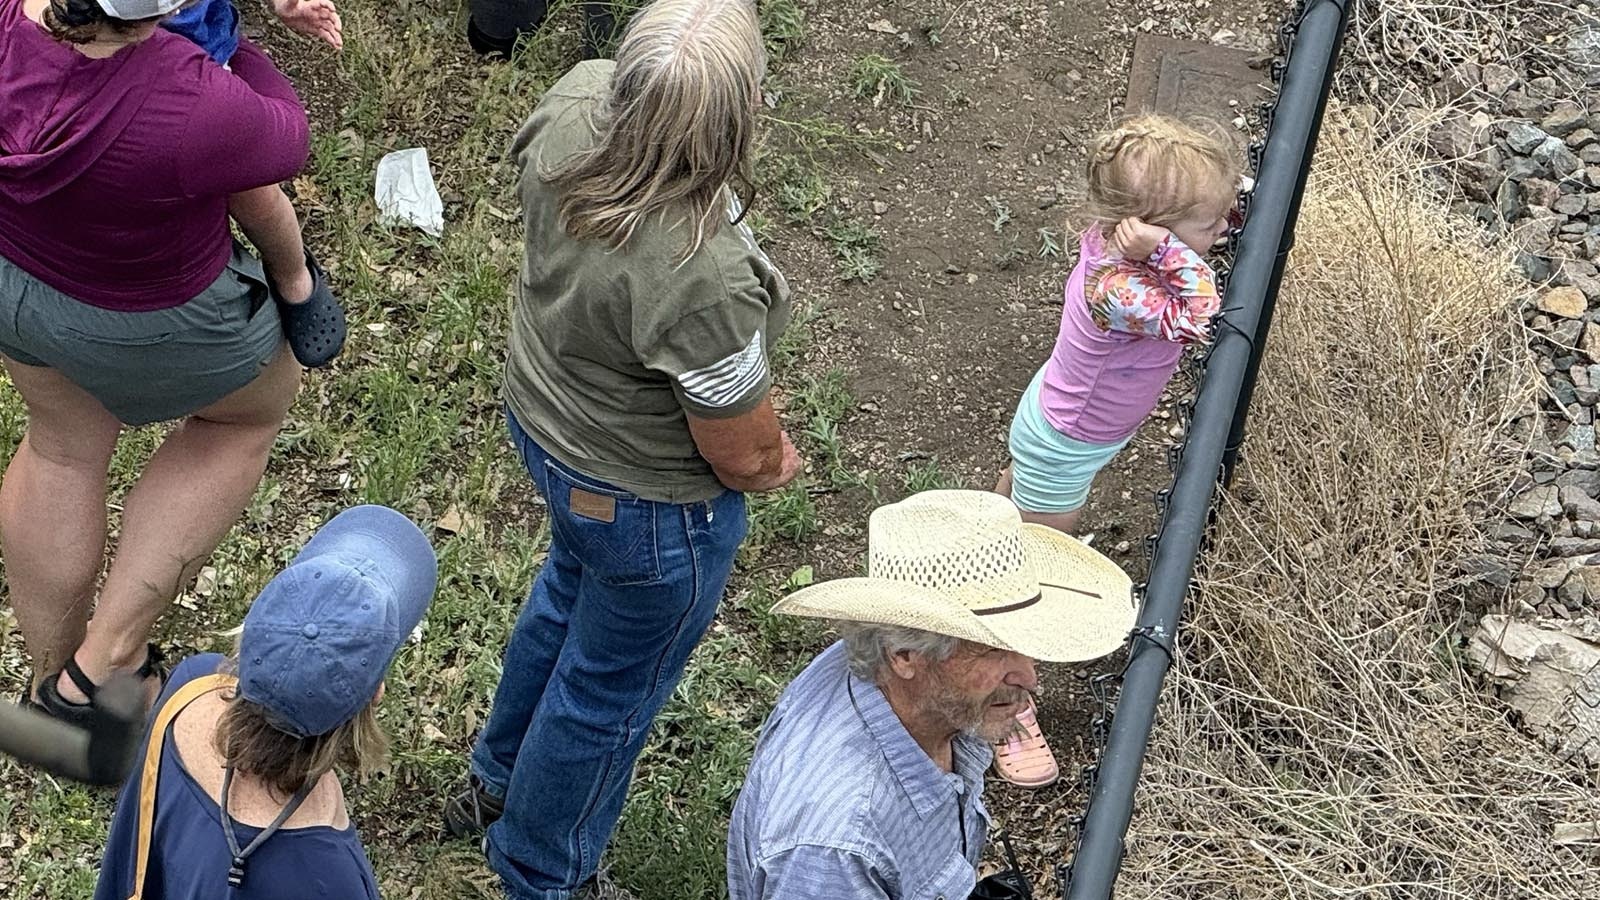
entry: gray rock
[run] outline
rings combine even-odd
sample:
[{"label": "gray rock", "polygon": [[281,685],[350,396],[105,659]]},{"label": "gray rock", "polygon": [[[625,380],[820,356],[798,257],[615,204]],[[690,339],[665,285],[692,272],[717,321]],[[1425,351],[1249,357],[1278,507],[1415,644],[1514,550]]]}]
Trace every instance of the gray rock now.
[{"label": "gray rock", "polygon": [[1557,599],[1565,606],[1575,602],[1581,604],[1585,593],[1585,583],[1583,578],[1574,573],[1556,590]]},{"label": "gray rock", "polygon": [[1600,529],[1600,525],[1596,523],[1587,521],[1573,522],[1573,536],[1577,538],[1594,538]]},{"label": "gray rock", "polygon": [[1582,451],[1587,450],[1591,452],[1595,451],[1595,444],[1596,428],[1591,424],[1571,424],[1557,442],[1558,446],[1566,446],[1575,451]]},{"label": "gray rock", "polygon": [[1546,99],[1534,96],[1525,88],[1514,88],[1504,94],[1500,106],[1507,114],[1526,119],[1534,119],[1542,116],[1548,105]]},{"label": "gray rock", "polygon": [[[1480,203],[1490,203],[1505,180],[1505,175],[1499,168],[1488,163],[1475,160],[1463,160],[1458,163],[1458,184],[1464,195],[1471,199]],[[1494,214],[1492,207],[1488,207],[1489,212],[1488,217],[1492,219]],[[1474,215],[1480,215],[1475,209]]]},{"label": "gray rock", "polygon": [[1561,514],[1561,506],[1557,488],[1553,486],[1534,486],[1513,499],[1508,508],[1509,514],[1518,519],[1536,520],[1542,517],[1553,518]]},{"label": "gray rock", "polygon": [[1592,498],[1600,498],[1600,473],[1578,470],[1561,473],[1556,482],[1558,488],[1564,491],[1576,491]]},{"label": "gray rock", "polygon": [[1430,132],[1427,141],[1430,148],[1440,158],[1448,160],[1462,159],[1473,155],[1488,141],[1489,133],[1487,125],[1473,121],[1466,115],[1456,114],[1441,121]]},{"label": "gray rock", "polygon": [[1496,540],[1509,544],[1521,544],[1532,543],[1536,538],[1535,533],[1529,529],[1513,522],[1504,521],[1496,528],[1495,535]]},{"label": "gray rock", "polygon": [[1491,96],[1498,98],[1517,85],[1520,79],[1515,70],[1507,65],[1496,63],[1491,63],[1480,66],[1480,76],[1482,89]]},{"label": "gray rock", "polygon": [[1557,229],[1562,223],[1562,219],[1558,216],[1546,213],[1533,215],[1518,222],[1511,230],[1510,238],[1513,244],[1524,253],[1541,254],[1550,249]]},{"label": "gray rock", "polygon": [[1587,27],[1575,29],[1571,32],[1565,49],[1568,62],[1585,78],[1588,85],[1600,85],[1600,30],[1591,25]]},{"label": "gray rock", "polygon": [[[1554,212],[1568,216],[1580,215],[1586,211],[1589,197],[1574,193],[1563,195],[1552,204],[1551,208]],[[1567,223],[1570,224],[1577,224],[1579,233],[1587,229],[1587,223]]]},{"label": "gray rock", "polygon": [[1563,560],[1556,560],[1531,568],[1527,573],[1533,583],[1544,589],[1553,589],[1559,587],[1569,576],[1571,567]]},{"label": "gray rock", "polygon": [[1559,227],[1558,232],[1560,235],[1569,236],[1573,242],[1581,240],[1582,234],[1586,232],[1588,228],[1588,223],[1580,220],[1566,221]]},{"label": "gray rock", "polygon": [[1555,482],[1558,473],[1553,470],[1546,470],[1542,469],[1532,473],[1532,482],[1537,485],[1550,484]]},{"label": "gray rock", "polygon": [[1552,393],[1560,404],[1564,407],[1579,403],[1576,388],[1568,381],[1556,375],[1550,378],[1548,382]]},{"label": "gray rock", "polygon": [[1591,165],[1600,164],[1600,143],[1595,143],[1582,148],[1578,151],[1580,159],[1587,165]]},{"label": "gray rock", "polygon": [[1529,155],[1551,137],[1547,132],[1529,122],[1513,121],[1506,128],[1505,138],[1507,146],[1515,153],[1521,155]]},{"label": "gray rock", "polygon": [[1592,602],[1600,599],[1600,567],[1594,566],[1584,566],[1575,570],[1573,574],[1579,579],[1584,588],[1583,598]]},{"label": "gray rock", "polygon": [[1521,199],[1529,206],[1551,208],[1563,195],[1560,185],[1553,181],[1541,178],[1528,178],[1521,181],[1518,187],[1521,192]]},{"label": "gray rock", "polygon": [[1512,579],[1511,572],[1504,559],[1484,554],[1461,558],[1458,564],[1462,572],[1474,581],[1481,582],[1503,589],[1510,587]]},{"label": "gray rock", "polygon": [[1532,150],[1531,157],[1543,166],[1558,179],[1564,179],[1584,170],[1584,163],[1561,139],[1552,136],[1547,138]]},{"label": "gray rock", "polygon": [[1518,253],[1516,257],[1517,265],[1527,280],[1536,284],[1541,284],[1549,280],[1554,274],[1554,265],[1549,259],[1532,254]]},{"label": "gray rock", "polygon": [[1582,241],[1582,251],[1587,258],[1594,259],[1600,256],[1600,235],[1593,231],[1586,233]]},{"label": "gray rock", "polygon": [[1559,100],[1553,105],[1551,112],[1541,121],[1540,126],[1546,133],[1559,137],[1566,137],[1578,129],[1586,126],[1588,114],[1582,107],[1570,100]]},{"label": "gray rock", "polygon": [[1556,538],[1550,542],[1550,556],[1560,557],[1562,567],[1568,567],[1568,558],[1577,562],[1594,562],[1593,555],[1600,551],[1600,541],[1593,538]]},{"label": "gray rock", "polygon": [[1506,222],[1514,222],[1522,218],[1525,209],[1522,191],[1517,182],[1509,178],[1500,185],[1495,195],[1495,208],[1501,219]]},{"label": "gray rock", "polygon": [[1546,100],[1556,97],[1561,91],[1561,85],[1552,76],[1542,76],[1528,80],[1526,87],[1528,96]]},{"label": "gray rock", "polygon": [[[1548,339],[1557,346],[1570,347],[1578,346],[1585,324],[1581,319],[1568,319],[1559,321],[1548,328],[1546,332]],[[1559,371],[1553,366],[1551,372],[1543,374],[1554,375]]]},{"label": "gray rock", "polygon": [[1588,127],[1583,127],[1575,130],[1565,137],[1565,141],[1570,148],[1577,151],[1594,144],[1597,139],[1596,133]]},{"label": "gray rock", "polygon": [[1544,170],[1544,166],[1525,156],[1511,156],[1504,165],[1504,170],[1506,177],[1515,181],[1519,181],[1540,175]]},{"label": "gray rock", "polygon": [[1578,521],[1591,522],[1600,521],[1600,501],[1591,497],[1581,489],[1574,487],[1558,488],[1560,501],[1564,512],[1570,517]]}]

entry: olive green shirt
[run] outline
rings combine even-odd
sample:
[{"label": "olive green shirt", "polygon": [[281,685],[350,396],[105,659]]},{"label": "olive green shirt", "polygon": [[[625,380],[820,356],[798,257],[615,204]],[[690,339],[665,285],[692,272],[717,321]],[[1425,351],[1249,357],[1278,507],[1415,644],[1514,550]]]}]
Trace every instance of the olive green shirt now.
[{"label": "olive green shirt", "polygon": [[[608,95],[614,64],[608,60],[579,63],[550,89],[514,140],[527,245],[514,308],[505,388],[508,405],[529,435],[555,458],[581,472],[652,500],[685,503],[711,499],[725,490],[695,446],[685,417],[726,418],[750,412],[772,387],[768,353],[789,321],[788,284],[757,246],[748,225],[723,224],[688,261],[681,259],[690,239],[686,216],[669,209],[644,220],[622,249],[612,250],[602,242],[572,238],[558,223],[558,195],[542,176],[598,140],[593,120]],[[739,208],[729,191],[730,224]]]}]

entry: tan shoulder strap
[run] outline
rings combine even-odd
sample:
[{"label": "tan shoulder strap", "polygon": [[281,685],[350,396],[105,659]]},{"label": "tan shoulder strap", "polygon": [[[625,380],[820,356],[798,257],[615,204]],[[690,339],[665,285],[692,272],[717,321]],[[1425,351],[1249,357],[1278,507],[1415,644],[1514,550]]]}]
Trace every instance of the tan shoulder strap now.
[{"label": "tan shoulder strap", "polygon": [[153,831],[157,785],[163,748],[168,728],[175,717],[189,704],[204,694],[232,687],[238,682],[235,676],[216,674],[193,679],[180,687],[159,710],[153,721],[140,778],[138,797],[138,826],[133,891],[128,900],[142,900]]}]

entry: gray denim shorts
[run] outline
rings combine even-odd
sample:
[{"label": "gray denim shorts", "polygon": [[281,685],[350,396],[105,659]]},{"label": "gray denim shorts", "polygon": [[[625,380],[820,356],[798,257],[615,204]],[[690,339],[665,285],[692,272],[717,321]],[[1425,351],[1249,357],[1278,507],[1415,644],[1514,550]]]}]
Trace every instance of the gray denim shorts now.
[{"label": "gray denim shorts", "polygon": [[236,241],[227,267],[209,287],[180,306],[155,311],[135,312],[108,310],[82,302],[48,286],[0,256],[0,353],[20,364],[54,368],[91,394],[124,424],[139,425],[183,417],[206,407],[253,381],[275,358],[283,341],[278,313],[272,301],[261,263]]}]

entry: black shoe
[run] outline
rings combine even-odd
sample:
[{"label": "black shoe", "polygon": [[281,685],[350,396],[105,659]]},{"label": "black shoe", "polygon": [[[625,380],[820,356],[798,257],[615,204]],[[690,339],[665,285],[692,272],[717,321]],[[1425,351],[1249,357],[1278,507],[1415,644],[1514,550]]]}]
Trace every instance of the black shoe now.
[{"label": "black shoe", "polygon": [[[34,707],[56,719],[86,730],[95,728],[102,713],[93,703],[99,688],[83,671],[74,657],[69,657],[63,668],[68,677],[91,702],[75,703],[64,698],[60,693],[58,686],[60,672],[53,673],[44,678],[37,687],[38,700],[34,701],[25,694],[25,704]],[[154,643],[147,645],[147,658],[135,674],[141,681],[155,677],[159,686],[164,684],[169,673],[164,666],[164,654]]]},{"label": "black shoe", "polygon": [[466,34],[469,45],[475,52],[482,56],[494,56],[511,57],[516,46],[517,38],[515,34],[508,38],[498,38],[490,36],[481,30],[473,19],[469,16],[466,29]]},{"label": "black shoe", "polygon": [[297,361],[306,368],[319,368],[330,363],[341,351],[347,337],[347,325],[344,310],[332,293],[325,272],[307,251],[306,263],[314,284],[309,298],[301,303],[287,303],[273,291],[284,334]]},{"label": "black shoe", "polygon": [[462,789],[448,799],[444,808],[443,817],[446,832],[450,837],[461,838],[480,834],[503,816],[504,800],[490,792],[476,774],[469,776],[467,783]]}]

